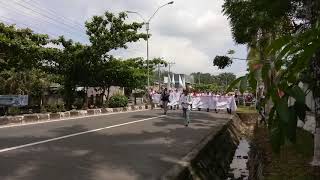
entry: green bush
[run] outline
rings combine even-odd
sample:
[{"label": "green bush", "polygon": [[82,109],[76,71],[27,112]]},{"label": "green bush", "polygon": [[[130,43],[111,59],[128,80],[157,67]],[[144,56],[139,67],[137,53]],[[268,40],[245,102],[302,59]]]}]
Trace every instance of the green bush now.
[{"label": "green bush", "polygon": [[41,106],[40,109],[40,113],[44,113],[48,112],[48,108],[45,106]]},{"label": "green bush", "polygon": [[81,109],[83,107],[84,101],[82,98],[76,98],[73,104],[73,106],[77,109]]},{"label": "green bush", "polygon": [[48,112],[55,113],[60,112],[64,112],[65,110],[64,105],[62,104],[53,104],[46,106],[46,111]]},{"label": "green bush", "polygon": [[18,115],[21,113],[20,109],[17,107],[9,107],[8,110],[8,114],[13,116]]},{"label": "green bush", "polygon": [[64,104],[57,104],[56,107],[57,105],[58,112],[65,112],[66,110]]},{"label": "green bush", "polygon": [[122,107],[126,107],[128,103],[128,98],[126,96],[120,95],[115,95],[113,96],[109,99],[108,106],[112,108]]}]

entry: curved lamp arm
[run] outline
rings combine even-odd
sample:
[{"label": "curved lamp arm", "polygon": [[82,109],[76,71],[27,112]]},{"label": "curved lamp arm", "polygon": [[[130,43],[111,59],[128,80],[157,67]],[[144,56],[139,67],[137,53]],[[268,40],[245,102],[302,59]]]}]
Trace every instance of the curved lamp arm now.
[{"label": "curved lamp arm", "polygon": [[127,13],[137,14],[144,22],[145,23],[146,23],[146,19],[138,12],[134,11],[124,11]]},{"label": "curved lamp arm", "polygon": [[157,8],[157,9],[149,19],[147,22],[148,24],[151,20],[156,14],[159,10],[165,6],[170,5],[174,3],[174,1],[170,1],[172,2],[169,2]]}]

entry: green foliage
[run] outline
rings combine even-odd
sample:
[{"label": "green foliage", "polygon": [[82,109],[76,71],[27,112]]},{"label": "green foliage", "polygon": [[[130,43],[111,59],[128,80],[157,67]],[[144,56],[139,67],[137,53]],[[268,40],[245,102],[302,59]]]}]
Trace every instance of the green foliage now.
[{"label": "green foliage", "polygon": [[124,107],[126,107],[128,103],[128,98],[126,96],[120,95],[114,95],[116,96],[112,96],[108,102],[108,106],[111,108]]},{"label": "green foliage", "polygon": [[17,71],[29,69],[41,66],[41,61],[46,57],[47,53],[46,48],[42,47],[49,42],[48,35],[37,34],[33,33],[33,31],[29,29],[18,29],[14,26],[8,26],[0,22],[0,53],[3,57],[1,58],[0,65],[0,72],[7,69],[11,69],[13,66]]},{"label": "green foliage", "polygon": [[247,88],[248,83],[248,79],[247,76],[245,76],[241,79],[240,84],[240,92],[243,93]]},{"label": "green foliage", "polygon": [[63,51],[58,51],[59,56],[54,61],[55,66],[52,68],[54,72],[62,76],[61,84],[63,84],[65,88],[65,98],[68,109],[74,100],[74,92],[76,86],[93,87],[99,87],[103,90],[103,94],[111,86],[134,87],[141,87],[146,76],[146,74],[142,67],[144,66],[141,58],[137,58],[126,61],[117,60],[108,54],[111,50],[115,50],[119,48],[127,48],[126,43],[135,42],[142,38],[146,39],[146,35],[142,33],[138,33],[138,30],[142,27],[142,23],[126,23],[125,21],[127,17],[125,13],[119,13],[117,16],[107,11],[103,16],[94,16],[90,21],[86,22],[87,33],[91,44],[90,46],[83,45],[79,43],[75,43],[71,40],[66,40],[62,37],[53,41],[55,43],[64,47]]},{"label": "green foliage", "polygon": [[108,61],[100,63],[100,66],[96,66],[95,71],[96,73],[94,82],[96,87],[101,87],[104,91],[111,86],[117,86],[131,88],[131,89],[138,88],[143,88],[146,82],[147,78],[147,69],[142,58],[136,58],[125,60],[115,59],[113,58]]},{"label": "green foliage", "polygon": [[90,21],[86,22],[87,34],[92,45],[92,49],[95,56],[99,58],[106,58],[110,56],[106,54],[112,50],[115,50],[119,48],[127,48],[127,43],[131,42],[135,42],[141,39],[141,38],[146,39],[147,35],[143,33],[138,32],[142,27],[143,23],[126,23],[127,15],[126,13],[122,12],[117,15],[115,15],[107,11],[103,16],[94,16]]},{"label": "green foliage", "polygon": [[198,73],[194,73],[190,74],[194,77],[196,83],[199,82],[201,82],[203,84],[216,84],[218,86],[227,86],[237,77],[232,73],[222,73],[218,75],[211,75],[210,73],[206,73],[196,72]]},{"label": "green foliage", "polygon": [[84,102],[85,101],[81,98],[75,98],[75,101],[74,101],[72,106],[77,109],[82,109]]},{"label": "green foliage", "polygon": [[[249,81],[251,77],[252,79],[251,74],[247,74],[247,75],[240,77],[231,82],[231,83],[227,89],[227,92],[229,92],[233,90],[235,88],[239,89],[241,93],[243,93],[247,90],[249,90],[248,85],[252,84]],[[253,86],[256,87],[256,84]]]},{"label": "green foliage", "polygon": [[242,81],[243,77],[240,77],[238,78],[231,82],[231,83],[227,89],[226,91],[228,92],[232,91],[233,88],[238,87],[239,87],[239,83]]},{"label": "green foliage", "polygon": [[232,62],[233,62],[230,57],[224,56],[216,56],[213,61],[213,65],[216,66],[218,66],[219,69],[225,69],[223,68],[227,67],[231,66]]},{"label": "green foliage", "polygon": [[47,105],[45,108],[47,112],[55,113],[60,112],[64,112],[65,110],[65,108],[63,104],[49,104],[51,105]]},{"label": "green foliage", "polygon": [[[298,85],[300,82],[309,83],[315,92],[320,92],[320,88],[313,86],[317,80],[310,76],[311,64],[311,60],[315,61],[320,45],[319,35],[320,33],[318,24],[316,23],[319,18],[319,11],[320,3],[315,1],[291,0],[280,1],[272,0],[237,1],[231,0],[225,0],[223,7],[223,11],[229,18],[234,39],[238,44],[247,44],[250,49],[248,57],[249,74],[234,81],[232,87],[240,83],[240,89],[244,89],[248,82],[251,88],[256,88],[256,84],[262,80],[265,87],[266,102],[270,100],[273,102],[273,107],[268,108],[269,118],[268,122],[274,149],[279,150],[282,145],[287,141],[295,142],[296,138],[296,126],[298,118],[304,119],[305,113],[308,109],[305,104],[305,94]],[[295,104],[289,104],[287,99],[295,99]]]},{"label": "green foliage", "polygon": [[28,71],[17,71],[13,68],[14,69],[6,70],[0,72],[0,84],[1,82],[0,90],[0,94],[25,94],[36,97],[40,97],[43,93],[49,86],[51,82],[51,76],[38,69],[32,69]]},{"label": "green foliage", "polygon": [[221,86],[228,86],[232,81],[236,79],[236,75],[235,75],[232,73],[222,73],[216,76],[214,76],[215,82],[213,83],[216,83]]},{"label": "green foliage", "polygon": [[[240,44],[247,44],[251,46],[254,42],[257,42],[257,37],[263,38],[262,33],[286,34],[292,32],[292,27],[288,21],[280,16],[285,15],[287,9],[290,8],[287,0],[281,1],[272,0],[272,2],[265,0],[243,1],[225,0],[223,7],[223,11],[230,21],[232,34],[236,42]],[[284,3],[277,3],[279,2],[286,2]],[[271,8],[278,8],[276,10]]]},{"label": "green foliage", "polygon": [[227,54],[231,55],[235,54],[235,50],[229,49],[231,50],[228,50]]},{"label": "green foliage", "polygon": [[8,115],[15,116],[15,115],[19,115],[21,112],[21,110],[17,107],[9,107],[8,110]]},{"label": "green foliage", "polygon": [[[147,35],[138,31],[142,28],[143,23],[126,23],[127,16],[124,12],[117,15],[107,12],[100,16],[95,16],[86,23],[87,35],[89,36],[90,44],[86,45],[66,39],[62,36],[56,39],[49,39],[47,35],[35,34],[29,29],[18,29],[13,26],[8,26],[0,23],[0,84],[0,94],[25,94],[40,97],[49,86],[52,81],[63,85],[63,91],[67,108],[70,109],[76,97],[75,92],[76,87],[99,87],[105,91],[111,86],[119,86],[133,88],[137,88],[144,87],[146,80],[146,65],[141,58],[130,59],[126,61],[116,60],[108,53],[112,50],[116,50],[120,48],[127,48],[127,43],[135,42],[141,39],[146,39]],[[150,61],[150,65],[161,64],[167,65],[163,60],[158,58]],[[62,48],[51,47],[52,43]]]},{"label": "green foliage", "polygon": [[219,86],[218,86],[215,84],[195,84],[193,87],[193,88],[195,91],[206,92],[217,92],[226,90],[223,88],[225,87]]}]

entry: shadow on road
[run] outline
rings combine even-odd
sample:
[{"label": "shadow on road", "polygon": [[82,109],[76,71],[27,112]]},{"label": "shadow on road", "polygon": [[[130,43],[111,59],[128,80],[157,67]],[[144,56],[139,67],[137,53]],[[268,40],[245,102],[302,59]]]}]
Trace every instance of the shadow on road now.
[{"label": "shadow on road", "polygon": [[[181,159],[209,133],[217,127],[227,122],[227,117],[223,119],[216,119],[212,113],[193,112],[191,116],[193,122],[189,128],[184,127],[180,112],[169,112],[168,116],[150,121],[82,135],[48,143],[25,148],[4,153],[0,153],[0,180],[7,180],[91,180],[144,179],[156,179]],[[28,142],[36,142],[51,137],[35,137],[30,136],[22,137],[0,138],[0,145]],[[71,134],[77,132],[81,132],[89,130],[80,125],[73,125],[75,126],[54,129],[53,132],[59,135]],[[134,118],[144,119],[150,116],[133,115]]]}]

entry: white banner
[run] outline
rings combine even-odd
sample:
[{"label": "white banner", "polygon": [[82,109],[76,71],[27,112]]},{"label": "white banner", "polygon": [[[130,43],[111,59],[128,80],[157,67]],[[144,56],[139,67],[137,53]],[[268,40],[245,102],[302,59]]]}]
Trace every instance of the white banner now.
[{"label": "white banner", "polygon": [[168,77],[164,77],[164,83],[168,83],[169,79]]},{"label": "white banner", "polygon": [[170,93],[169,100],[169,101],[168,105],[171,106],[179,105],[180,103],[180,97],[181,93],[177,92],[172,92],[174,93]]},{"label": "white banner", "polygon": [[28,104],[28,96],[26,95],[0,95],[0,106],[9,106],[18,107],[27,106]]},{"label": "white banner", "polygon": [[152,97],[152,102],[155,104],[160,104],[161,98],[161,94],[153,94]]},{"label": "white banner", "polygon": [[[201,108],[202,109],[208,109],[206,108],[213,109],[226,109],[228,108],[232,110],[232,111],[236,111],[238,109],[237,108],[234,96],[193,96],[192,99],[192,108],[195,109]],[[181,93],[179,92],[177,93],[173,92],[175,93],[170,94],[169,101],[170,101],[168,105],[171,106],[178,105],[176,104],[181,104],[180,101],[180,97]],[[161,102],[161,95],[159,94],[155,94],[153,96],[152,95],[153,103],[158,104],[162,103]]]}]

